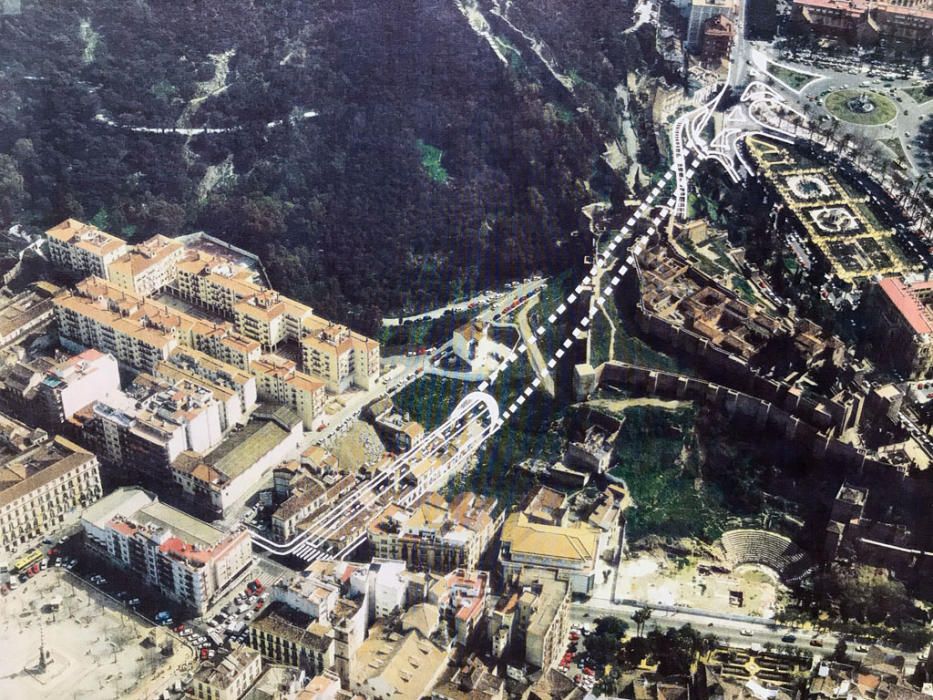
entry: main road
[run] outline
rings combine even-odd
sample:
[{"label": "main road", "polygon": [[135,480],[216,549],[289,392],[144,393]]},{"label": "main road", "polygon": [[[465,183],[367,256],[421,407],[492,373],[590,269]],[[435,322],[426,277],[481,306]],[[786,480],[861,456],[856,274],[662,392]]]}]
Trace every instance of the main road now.
[{"label": "main road", "polygon": [[[712,612],[700,609],[648,604],[653,613],[646,626],[646,630],[657,629],[663,631],[689,624],[701,632],[714,634],[725,643],[739,647],[749,647],[753,644],[789,645],[817,656],[825,656],[832,653],[841,636],[830,633],[791,627],[766,618],[736,614]],[[614,602],[607,599],[594,597],[585,602],[571,604],[570,615],[572,623],[577,625],[592,624],[600,616],[611,616],[627,621],[633,627],[632,614],[647,605],[636,601]],[[863,657],[868,648],[848,639],[847,655],[856,658]],[[889,654],[905,654],[897,649],[881,646]],[[916,664],[916,658],[906,656],[908,668]],[[813,639],[818,639],[821,646],[811,644]]]}]

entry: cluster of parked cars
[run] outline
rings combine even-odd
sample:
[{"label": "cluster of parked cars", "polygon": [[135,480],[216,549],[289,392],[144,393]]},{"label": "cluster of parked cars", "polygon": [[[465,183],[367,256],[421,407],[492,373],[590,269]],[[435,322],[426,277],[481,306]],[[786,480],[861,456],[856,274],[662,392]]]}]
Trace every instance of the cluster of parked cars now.
[{"label": "cluster of parked cars", "polygon": [[[124,603],[129,607],[134,609],[138,608],[141,603],[140,599],[131,595],[128,591],[122,590],[112,594],[114,598]],[[86,580],[99,589],[103,590],[108,585],[108,579],[100,574],[91,574]],[[166,624],[159,620],[155,620],[161,624]],[[165,618],[170,625],[170,618]]]},{"label": "cluster of parked cars", "polygon": [[197,630],[182,623],[172,627],[172,630],[198,650],[200,659],[205,660],[215,658],[218,653],[222,654],[226,652],[213,640],[197,631]]},{"label": "cluster of parked cars", "polygon": [[0,594],[5,595],[30,579],[41,571],[46,571],[50,566],[71,570],[78,564],[78,560],[59,555],[58,549],[52,547],[47,554],[43,554],[41,549],[35,549],[29,552],[14,563],[7,583],[0,585]]},{"label": "cluster of parked cars", "polygon": [[262,583],[257,578],[247,583],[243,592],[239,593],[224,609],[212,618],[207,629],[207,637],[221,653],[226,652],[220,648],[224,641],[246,643],[248,636],[247,623],[263,608],[269,595]]},{"label": "cluster of parked cars", "polygon": [[577,670],[573,677],[574,683],[588,692],[593,690],[596,680],[593,660],[589,656],[586,651],[578,648],[580,643],[589,633],[589,629],[585,626],[576,626],[571,628],[568,638],[568,644],[558,667],[561,672],[567,675],[573,672],[574,666]]}]

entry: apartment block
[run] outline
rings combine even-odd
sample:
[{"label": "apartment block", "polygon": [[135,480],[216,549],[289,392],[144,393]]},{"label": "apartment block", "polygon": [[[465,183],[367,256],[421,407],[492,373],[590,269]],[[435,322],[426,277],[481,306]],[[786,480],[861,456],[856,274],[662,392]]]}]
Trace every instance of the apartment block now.
[{"label": "apartment block", "polygon": [[124,290],[148,297],[160,291],[174,282],[177,272],[177,264],[185,253],[184,247],[181,243],[161,235],[156,235],[141,244],[134,246],[108,266],[108,279]]},{"label": "apartment block", "polygon": [[228,257],[196,249],[188,251],[177,265],[176,279],[173,290],[180,298],[230,319],[234,319],[234,308],[238,303],[259,293],[265,289],[258,282],[256,274],[253,270],[237,263]]},{"label": "apartment block", "polygon": [[380,350],[377,342],[350,330],[344,326],[327,321],[318,317],[310,317],[303,321],[303,336],[301,340],[303,370],[322,379],[330,392],[343,393],[353,384],[367,390],[371,389],[380,374]]},{"label": "apartment block", "polygon": [[62,522],[69,511],[89,505],[98,499],[102,492],[98,460],[94,455],[60,436],[51,441],[21,452],[0,462],[0,548],[13,552],[55,529]]},{"label": "apartment block", "polygon": [[273,471],[273,479],[276,501],[281,501],[271,516],[273,536],[277,541],[282,542],[289,540],[313,520],[313,515],[329,504],[333,504],[348,496],[358,483],[352,474],[340,473],[336,471],[336,458],[325,460],[334,467],[323,473],[318,469],[309,465],[307,459],[303,457],[301,463],[291,460],[280,465]]},{"label": "apartment block", "polygon": [[385,559],[375,557],[369,565],[354,565],[344,570],[342,580],[345,585],[345,592],[349,597],[363,601],[368,625],[374,620],[387,618],[424,600],[426,581],[423,573],[409,571],[404,561]]},{"label": "apartment block", "polygon": [[201,663],[192,680],[190,692],[196,700],[239,700],[258,679],[262,672],[262,657],[258,652],[245,645],[238,645],[233,648],[229,654],[217,662]]},{"label": "apartment block", "polygon": [[120,381],[118,363],[114,357],[92,348],[69,358],[51,368],[37,385],[36,400],[42,407],[36,412],[42,416],[42,422],[51,427],[59,426],[69,419],[78,411],[120,389]]},{"label": "apartment block", "polygon": [[724,15],[731,18],[733,11],[733,3],[729,0],[693,0],[690,4],[690,9],[687,33],[685,44],[686,48],[691,51],[699,50],[702,44],[704,26],[708,20],[718,15]]},{"label": "apartment block", "polygon": [[172,352],[167,360],[158,362],[154,368],[153,375],[172,383],[187,382],[205,389],[211,393],[220,407],[221,428],[224,432],[245,421],[247,415],[256,405],[256,378],[245,372],[198,351],[187,348],[178,348]]},{"label": "apartment block", "polygon": [[[313,314],[313,309],[263,286],[255,269],[243,263],[244,253],[207,236],[187,237],[175,240],[158,235],[136,246],[127,246],[123,240],[71,219],[46,232],[54,263],[95,276],[98,282],[85,280],[74,294],[64,295],[56,304],[64,338],[111,352],[122,362],[151,371],[155,362],[179,345],[187,345],[246,371],[262,352],[274,351],[283,341],[301,345],[302,371],[325,383],[328,390],[339,394],[354,385],[370,390],[380,373],[379,343]],[[232,322],[223,324],[200,321],[183,312],[169,311],[164,305],[146,298],[166,288],[175,296]],[[102,279],[129,296],[121,297],[100,283]],[[310,413],[312,408],[290,403],[301,413]]]},{"label": "apartment block", "polygon": [[175,383],[142,374],[124,391],[115,392],[76,412],[70,420],[72,426],[106,463],[132,468],[149,477],[161,475],[168,479],[168,467],[184,450],[209,451],[223,440],[219,405],[209,391],[195,384],[183,381]]},{"label": "apartment block", "polygon": [[933,4],[928,0],[883,0],[875,2],[867,0],[793,0],[793,19],[816,33],[842,37],[859,43],[872,44],[882,38],[910,45],[927,48],[933,46]]},{"label": "apartment block", "polygon": [[392,503],[370,524],[367,535],[375,557],[405,560],[410,566],[427,568],[439,572],[447,572],[461,568],[475,568],[495,533],[494,513],[497,503],[495,499],[481,497],[469,492],[459,494],[448,504],[440,494],[433,492],[423,495],[409,510]]},{"label": "apartment block", "polygon": [[313,316],[312,308],[283,296],[272,290],[257,287],[253,295],[237,303],[233,308],[234,323],[239,332],[261,342],[265,350],[273,349],[286,340],[299,340],[302,335],[303,321]]},{"label": "apartment block", "polygon": [[336,607],[337,601],[340,596],[340,588],[334,583],[322,580],[305,572],[304,575],[296,575],[288,580],[281,580],[270,588],[270,601],[279,602],[316,620],[329,621]]},{"label": "apartment block", "polygon": [[106,559],[112,564],[138,575],[143,582],[199,614],[203,613],[252,562],[252,545],[249,533],[244,529],[226,533],[160,502],[147,492],[137,488],[120,488],[88,508],[81,519],[86,544],[89,550]]},{"label": "apartment block", "polygon": [[438,578],[430,587],[428,593],[428,602],[437,606],[440,617],[448,626],[450,637],[462,646],[468,647],[476,634],[481,628],[485,621],[487,598],[489,591],[489,576],[486,572],[460,569],[455,570]]},{"label": "apartment block", "polygon": [[334,632],[330,625],[280,602],[271,602],[249,625],[249,645],[270,662],[295,666],[310,676],[314,676],[334,667],[335,651]]},{"label": "apartment block", "polygon": [[54,306],[51,298],[60,291],[58,287],[48,282],[38,282],[18,294],[10,295],[5,289],[0,295],[0,346],[5,346],[16,342],[50,322],[54,319]]},{"label": "apartment block", "polygon": [[299,415],[306,429],[313,429],[315,422],[323,415],[326,396],[324,383],[297,369],[297,365],[291,361],[276,355],[264,355],[250,365],[250,370],[256,378],[258,395],[263,400],[280,402],[292,407]]},{"label": "apartment block", "polygon": [[890,277],[883,280],[873,288],[868,301],[872,312],[867,316],[873,320],[878,358],[904,375],[907,380],[923,379],[933,375],[933,281],[915,277],[902,278]]},{"label": "apartment block", "polygon": [[124,240],[104,232],[91,225],[72,219],[68,219],[46,231],[50,259],[55,264],[78,273],[97,276],[107,280],[109,266],[128,252],[128,246]]},{"label": "apartment block", "polygon": [[[289,487],[290,494],[276,509],[271,518],[273,537],[280,542],[285,542],[292,538],[298,531],[298,527],[308,516],[324,507],[329,502],[328,495],[330,491],[324,484],[313,477],[305,475],[296,480]],[[347,486],[347,490],[356,483],[352,476],[348,475],[337,483]],[[280,476],[277,469],[276,477]]]},{"label": "apartment block", "polygon": [[261,346],[257,341],[241,336],[235,332],[230,324],[217,324],[199,320],[192,325],[190,347],[207,354],[221,361],[238,369],[248,371],[252,363],[259,359],[261,354]]},{"label": "apartment block", "polygon": [[191,334],[193,320],[170,311],[164,306],[123,290],[102,278],[90,277],[77,284],[75,290],[62,293],[54,299],[55,309],[61,341],[68,348],[78,350],[91,347],[110,354],[132,368],[150,372],[158,361],[167,359],[169,353]]},{"label": "apartment block", "polygon": [[311,308],[262,286],[250,269],[221,258],[198,251],[189,255],[178,266],[178,274],[174,290],[181,298],[232,320],[238,333],[260,344],[263,350],[272,351],[285,341],[300,343],[302,347],[302,370],[325,382],[328,390],[338,394],[345,391],[353,384],[369,390],[379,375],[379,343],[315,315]]},{"label": "apartment block", "polygon": [[550,668],[562,657],[563,645],[569,630],[569,615],[571,592],[568,582],[557,579],[552,572],[529,568],[510,580],[509,587],[499,599],[495,608],[490,613],[487,630],[492,646],[493,657],[501,658],[514,649],[522,652],[526,663],[543,670]]}]

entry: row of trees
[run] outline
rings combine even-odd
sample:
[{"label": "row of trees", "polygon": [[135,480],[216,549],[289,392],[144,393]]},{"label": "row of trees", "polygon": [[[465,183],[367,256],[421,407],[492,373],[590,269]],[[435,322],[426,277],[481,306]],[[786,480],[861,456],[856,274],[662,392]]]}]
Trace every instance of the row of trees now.
[{"label": "row of trees", "polygon": [[652,609],[646,607],[637,609],[631,616],[636,628],[635,636],[623,641],[629,626],[624,620],[614,617],[603,617],[596,620],[596,630],[586,638],[586,650],[598,668],[609,664],[620,665],[624,668],[634,668],[646,658],[658,664],[658,672],[663,675],[689,674],[692,665],[699,655],[706,653],[719,644],[719,638],[712,634],[704,635],[690,625],[665,630],[653,629],[645,632],[645,627],[652,615]]}]

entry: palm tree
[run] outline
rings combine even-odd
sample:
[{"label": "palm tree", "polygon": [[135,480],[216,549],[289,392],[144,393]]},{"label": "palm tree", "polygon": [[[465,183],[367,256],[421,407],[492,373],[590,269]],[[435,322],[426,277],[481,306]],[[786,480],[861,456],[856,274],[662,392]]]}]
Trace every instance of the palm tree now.
[{"label": "palm tree", "polygon": [[652,614],[652,610],[646,606],[637,610],[632,614],[632,618],[636,625],[636,636],[641,638],[645,624],[650,618]]}]

